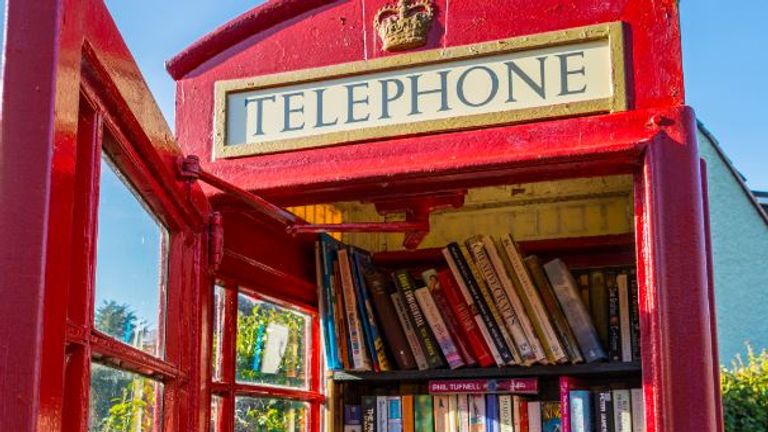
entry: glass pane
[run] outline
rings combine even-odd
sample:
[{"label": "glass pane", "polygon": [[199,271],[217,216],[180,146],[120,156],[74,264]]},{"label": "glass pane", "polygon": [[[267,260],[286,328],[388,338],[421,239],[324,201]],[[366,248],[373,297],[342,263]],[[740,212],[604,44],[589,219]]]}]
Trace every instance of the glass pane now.
[{"label": "glass pane", "polygon": [[104,156],[101,163],[100,189],[99,193],[95,307],[94,320],[95,328],[125,343],[157,356],[163,356],[163,323],[161,323],[165,278],[167,231],[156,221],[143,202],[122,177],[110,161]]},{"label": "glass pane", "polygon": [[219,396],[213,395],[211,397],[211,411],[210,426],[209,428],[210,432],[215,432],[219,431],[218,426],[220,417],[222,412],[223,406],[223,398]]},{"label": "glass pane", "polygon": [[237,352],[236,367],[236,379],[241,382],[281,386],[296,388],[306,388],[306,365],[308,342],[309,316],[240,294],[238,298],[238,329],[236,347]]},{"label": "glass pane", "polygon": [[225,297],[224,288],[217,285],[214,288],[214,318],[213,327],[212,350],[212,366],[213,378],[220,381],[221,377],[222,340],[223,334],[223,322],[225,310]]},{"label": "glass pane", "polygon": [[308,403],[277,399],[237,397],[235,408],[235,432],[302,432],[308,430]]},{"label": "glass pane", "polygon": [[89,410],[89,432],[146,432],[162,430],[162,403],[163,387],[161,383],[139,375],[105,366],[97,363],[92,363],[91,376]]}]

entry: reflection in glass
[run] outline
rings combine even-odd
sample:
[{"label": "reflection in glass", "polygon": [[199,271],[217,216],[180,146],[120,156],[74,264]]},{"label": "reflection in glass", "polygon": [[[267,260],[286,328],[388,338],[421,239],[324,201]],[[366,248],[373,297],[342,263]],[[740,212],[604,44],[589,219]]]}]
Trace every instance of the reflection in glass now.
[{"label": "reflection in glass", "polygon": [[127,344],[157,356],[163,356],[163,325],[160,321],[165,278],[167,230],[156,221],[143,202],[122,177],[105,155],[101,162],[101,173],[99,185],[98,225],[94,324],[96,329]]},{"label": "reflection in glass", "polygon": [[224,288],[218,285],[214,285],[214,318],[213,327],[212,350],[212,370],[214,380],[221,380],[222,339],[223,335],[223,322],[225,311],[225,295]]},{"label": "reflection in glass", "polygon": [[211,412],[209,432],[218,432],[218,426],[220,417],[222,413],[223,405],[223,398],[219,396],[213,395],[211,397]]},{"label": "reflection in glass", "polygon": [[240,382],[281,386],[306,389],[306,368],[309,316],[240,294],[238,298],[238,327],[236,347],[237,352],[236,367],[236,378]]},{"label": "reflection in glass", "polygon": [[105,366],[98,363],[92,363],[91,374],[89,410],[89,432],[153,432],[162,430],[162,399],[163,387],[161,383],[139,375]]},{"label": "reflection in glass", "polygon": [[235,432],[253,432],[257,431],[274,432],[302,432],[308,430],[308,403],[277,399],[237,397],[235,405]]}]

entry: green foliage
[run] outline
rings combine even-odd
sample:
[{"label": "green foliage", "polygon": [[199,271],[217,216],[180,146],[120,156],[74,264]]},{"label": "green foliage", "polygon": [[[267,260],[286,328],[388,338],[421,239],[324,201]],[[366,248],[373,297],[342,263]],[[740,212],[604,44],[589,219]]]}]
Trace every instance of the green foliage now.
[{"label": "green foliage", "polygon": [[764,350],[760,353],[755,353],[751,346],[747,346],[748,351],[746,364],[739,355],[733,362],[730,369],[723,367],[721,371],[721,380],[726,432],[768,432],[768,351]]},{"label": "green foliage", "polygon": [[129,382],[122,392],[121,396],[112,400],[112,405],[106,418],[101,421],[96,430],[100,432],[119,432],[148,431],[152,430],[154,421],[154,413],[152,409],[155,403],[155,391],[154,384],[148,379],[137,377]]},{"label": "green foliage", "polygon": [[306,408],[300,403],[286,400],[255,398],[240,398],[237,402],[235,411],[235,432],[297,432],[306,430]]},{"label": "green foliage", "polygon": [[133,341],[136,325],[137,317],[128,304],[119,304],[114,301],[110,300],[104,302],[97,308],[94,319],[95,328],[106,334],[114,337],[122,341]]}]

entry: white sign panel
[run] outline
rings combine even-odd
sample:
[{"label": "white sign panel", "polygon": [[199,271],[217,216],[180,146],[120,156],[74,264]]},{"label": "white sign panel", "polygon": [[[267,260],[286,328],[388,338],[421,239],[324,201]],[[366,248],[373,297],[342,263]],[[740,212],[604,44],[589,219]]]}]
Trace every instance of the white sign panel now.
[{"label": "white sign panel", "polygon": [[625,109],[623,66],[619,45],[621,29],[617,24],[587,28],[596,36],[572,40],[563,32],[527,38],[528,46],[517,48],[514,40],[478,45],[474,56],[471,47],[418,53],[373,61],[218,84],[217,91],[217,120],[216,155],[225,157],[275,152],[393,136],[452,130],[596,112],[605,112]]}]

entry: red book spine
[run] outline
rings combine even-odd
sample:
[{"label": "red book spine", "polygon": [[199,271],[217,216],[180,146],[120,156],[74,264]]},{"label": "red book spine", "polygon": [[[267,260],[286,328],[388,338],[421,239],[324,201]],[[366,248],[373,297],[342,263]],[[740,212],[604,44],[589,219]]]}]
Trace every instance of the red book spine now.
[{"label": "red book spine", "polygon": [[528,404],[528,400],[521,400],[519,406],[520,410],[519,414],[520,416],[520,420],[521,432],[529,432],[529,425]]},{"label": "red book spine", "polygon": [[477,362],[479,366],[484,367],[494,366],[496,364],[486,343],[469,309],[462,296],[450,270],[446,269],[438,272],[438,279],[452,312],[458,320],[460,333],[460,337],[468,343],[470,350]]}]

